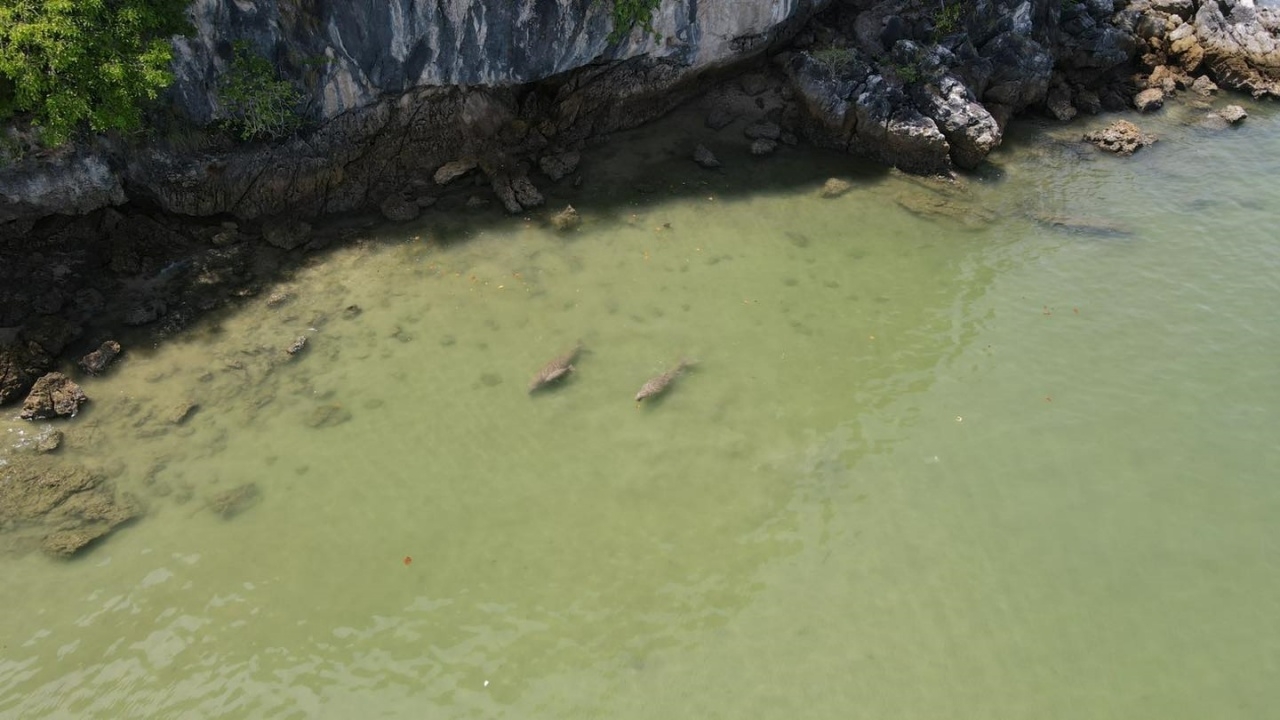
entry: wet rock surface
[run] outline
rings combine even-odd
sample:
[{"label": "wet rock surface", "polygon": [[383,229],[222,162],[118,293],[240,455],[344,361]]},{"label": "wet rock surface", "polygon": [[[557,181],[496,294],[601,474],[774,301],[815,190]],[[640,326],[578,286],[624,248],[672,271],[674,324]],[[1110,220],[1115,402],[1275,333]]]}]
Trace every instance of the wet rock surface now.
[{"label": "wet rock surface", "polygon": [[112,339],[102,343],[98,349],[84,356],[78,363],[82,370],[91,375],[101,375],[121,352],[121,345]]}]

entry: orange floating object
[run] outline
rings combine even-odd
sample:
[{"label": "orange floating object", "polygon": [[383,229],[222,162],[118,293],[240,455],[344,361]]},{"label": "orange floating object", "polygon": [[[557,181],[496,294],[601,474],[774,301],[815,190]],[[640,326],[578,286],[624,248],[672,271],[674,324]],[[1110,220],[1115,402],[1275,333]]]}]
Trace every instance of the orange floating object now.
[{"label": "orange floating object", "polygon": [[411,556],[405,556],[403,560],[403,565],[407,566],[411,565],[413,560]]}]

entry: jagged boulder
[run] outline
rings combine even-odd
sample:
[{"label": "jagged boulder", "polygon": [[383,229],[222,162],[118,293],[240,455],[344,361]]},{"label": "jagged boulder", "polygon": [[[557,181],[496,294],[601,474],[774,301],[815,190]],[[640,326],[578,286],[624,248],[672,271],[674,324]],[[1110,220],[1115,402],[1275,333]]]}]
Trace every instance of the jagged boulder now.
[{"label": "jagged boulder", "polygon": [[24,402],[20,415],[23,419],[37,420],[58,417],[73,417],[87,398],[80,386],[62,373],[50,372],[36,381]]},{"label": "jagged boulder", "polygon": [[1054,59],[1052,53],[1043,45],[1030,37],[1034,28],[1030,16],[1030,3],[1023,3],[1011,19],[1011,27],[985,43],[979,50],[980,55],[990,63],[991,70],[987,87],[980,98],[984,101],[1011,107],[1015,112],[1042,101],[1046,95],[1052,78]]},{"label": "jagged boulder", "polygon": [[950,147],[950,156],[956,165],[963,168],[975,168],[1001,142],[1002,132],[994,117],[973,96],[966,86],[958,79],[950,75],[945,75],[937,81],[919,85],[914,89],[913,98],[923,114],[933,120],[946,139]]},{"label": "jagged boulder", "polygon": [[918,111],[900,82],[890,80],[874,70],[870,63],[856,50],[849,50],[847,59],[838,66],[816,60],[807,53],[798,53],[785,65],[792,87],[808,112],[810,119],[806,129],[811,140],[819,144],[844,148],[911,172],[926,173],[947,172],[951,167],[950,146],[935,121]]}]

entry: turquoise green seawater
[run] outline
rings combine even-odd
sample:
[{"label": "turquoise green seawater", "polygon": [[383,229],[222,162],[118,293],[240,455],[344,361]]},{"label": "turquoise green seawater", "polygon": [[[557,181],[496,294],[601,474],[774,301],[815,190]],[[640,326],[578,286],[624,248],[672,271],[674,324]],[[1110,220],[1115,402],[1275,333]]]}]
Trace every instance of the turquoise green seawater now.
[{"label": "turquoise green seawater", "polygon": [[[0,718],[1268,718],[1280,708],[1280,238],[1280,113],[1261,105],[1241,127],[1215,134],[1194,127],[1177,107],[1141,122],[1163,140],[1130,159],[1107,157],[1076,141],[1089,124],[1017,127],[987,168],[956,186],[938,186],[819,151],[789,148],[762,162],[683,115],[589,153],[579,230],[557,234],[541,218],[429,214],[413,225],[377,228],[306,263],[260,296],[154,348],[134,347],[109,376],[84,383],[94,402],[66,430],[65,457],[102,470],[147,505],[147,516],[67,563],[37,553],[0,555]],[[579,341],[586,347],[567,383],[531,397],[525,389],[538,368]],[[657,403],[631,400],[642,383],[686,357],[697,362]],[[261,500],[228,520],[208,508],[210,497],[245,483],[255,483]],[[728,166],[719,174],[692,167],[687,153],[704,138]],[[169,407],[192,400],[201,408],[179,427],[162,420]],[[818,190],[829,176],[851,181],[849,193],[825,199]],[[12,440],[43,428],[6,418],[0,428]],[[307,352],[286,362],[283,347],[307,334]],[[269,291],[288,292],[290,302],[268,308]]]}]

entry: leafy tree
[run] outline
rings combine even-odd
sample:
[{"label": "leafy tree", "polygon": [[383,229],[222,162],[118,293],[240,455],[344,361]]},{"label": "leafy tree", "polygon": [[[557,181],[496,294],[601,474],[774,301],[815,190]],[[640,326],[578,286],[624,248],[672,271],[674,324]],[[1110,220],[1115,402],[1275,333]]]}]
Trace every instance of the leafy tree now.
[{"label": "leafy tree", "polygon": [[48,145],[60,145],[85,121],[93,131],[137,128],[141,123],[144,102],[155,99],[173,80],[170,64],[173,52],[169,37],[189,31],[184,12],[188,0],[0,0],[0,120],[18,113],[30,113]]}]

